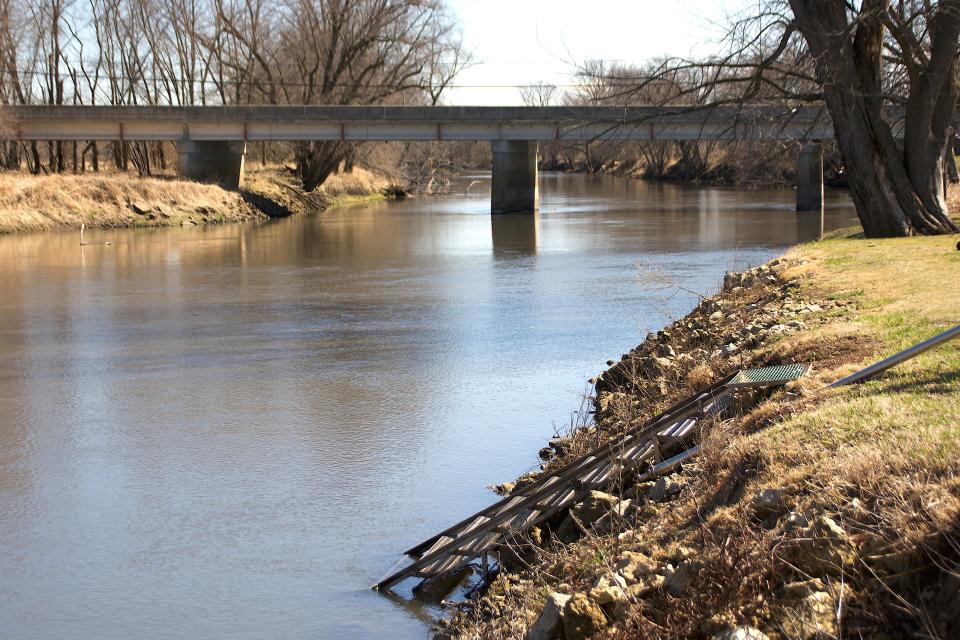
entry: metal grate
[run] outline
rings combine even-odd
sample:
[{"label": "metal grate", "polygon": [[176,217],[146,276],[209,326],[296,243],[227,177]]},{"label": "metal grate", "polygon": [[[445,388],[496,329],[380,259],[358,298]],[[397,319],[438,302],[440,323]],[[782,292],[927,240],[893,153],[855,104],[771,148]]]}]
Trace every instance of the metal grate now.
[{"label": "metal grate", "polygon": [[741,371],[726,385],[730,388],[758,387],[783,384],[801,377],[808,371],[808,364],[789,364],[750,369]]}]

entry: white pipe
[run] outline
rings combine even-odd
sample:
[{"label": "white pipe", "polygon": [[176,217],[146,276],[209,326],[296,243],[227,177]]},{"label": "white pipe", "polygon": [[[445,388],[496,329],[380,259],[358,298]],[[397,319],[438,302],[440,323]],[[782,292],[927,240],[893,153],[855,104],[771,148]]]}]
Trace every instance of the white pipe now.
[{"label": "white pipe", "polygon": [[888,369],[953,338],[960,336],[960,324],[952,328],[896,354],[863,369],[831,384],[828,388],[834,388],[866,380]]}]

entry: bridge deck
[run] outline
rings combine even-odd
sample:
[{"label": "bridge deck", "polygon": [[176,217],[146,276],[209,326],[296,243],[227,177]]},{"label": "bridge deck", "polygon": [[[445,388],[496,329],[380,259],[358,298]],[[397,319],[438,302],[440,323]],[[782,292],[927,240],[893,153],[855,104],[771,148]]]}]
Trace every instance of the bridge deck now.
[{"label": "bridge deck", "polygon": [[583,140],[606,139],[624,140],[763,139],[829,139],[834,135],[824,108],[811,106],[791,110],[767,107],[720,107],[707,110],[692,110],[682,107],[471,107],[352,106],[257,106],[158,106],[21,106],[5,108],[5,113],[14,124],[13,135],[24,140],[175,140],[257,141],[310,140],[386,141],[395,140]]}]

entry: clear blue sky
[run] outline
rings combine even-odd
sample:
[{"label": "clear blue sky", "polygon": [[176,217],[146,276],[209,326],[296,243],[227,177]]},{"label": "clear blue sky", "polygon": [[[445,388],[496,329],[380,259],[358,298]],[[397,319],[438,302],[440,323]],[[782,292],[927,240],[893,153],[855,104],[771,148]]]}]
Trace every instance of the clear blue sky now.
[{"label": "clear blue sky", "polygon": [[[447,0],[460,21],[466,46],[473,50],[477,65],[463,73],[456,84],[461,86],[445,96],[445,103],[460,105],[521,104],[518,89],[507,86],[545,81],[558,86],[570,84],[573,64],[589,58],[640,64],[649,59],[667,54],[683,56],[714,49],[723,32],[721,25],[727,12],[742,8],[743,2],[733,0]],[[462,85],[482,85],[475,88]]]}]

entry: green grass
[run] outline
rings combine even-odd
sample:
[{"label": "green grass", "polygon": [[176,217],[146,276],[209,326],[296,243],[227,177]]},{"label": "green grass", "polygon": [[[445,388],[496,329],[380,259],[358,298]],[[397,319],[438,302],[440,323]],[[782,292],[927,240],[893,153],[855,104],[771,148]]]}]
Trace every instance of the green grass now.
[{"label": "green grass", "polygon": [[[782,453],[786,465],[803,459],[814,476],[828,455],[837,459],[830,466],[834,473],[848,462],[878,453],[894,468],[908,467],[935,475],[960,473],[960,360],[960,339],[940,346],[886,372],[864,384],[822,393],[822,399],[809,409],[752,437],[776,449],[771,472],[780,468],[775,459]],[[807,262],[796,269],[809,291],[819,290],[826,297],[855,300],[855,304],[805,332],[807,338],[840,330],[880,341],[882,352],[846,366],[842,372],[821,372],[828,380],[908,347],[960,323],[960,287],[954,286],[958,279],[956,240],[948,237],[921,237],[888,240],[834,239],[795,248],[790,254]]]}]

